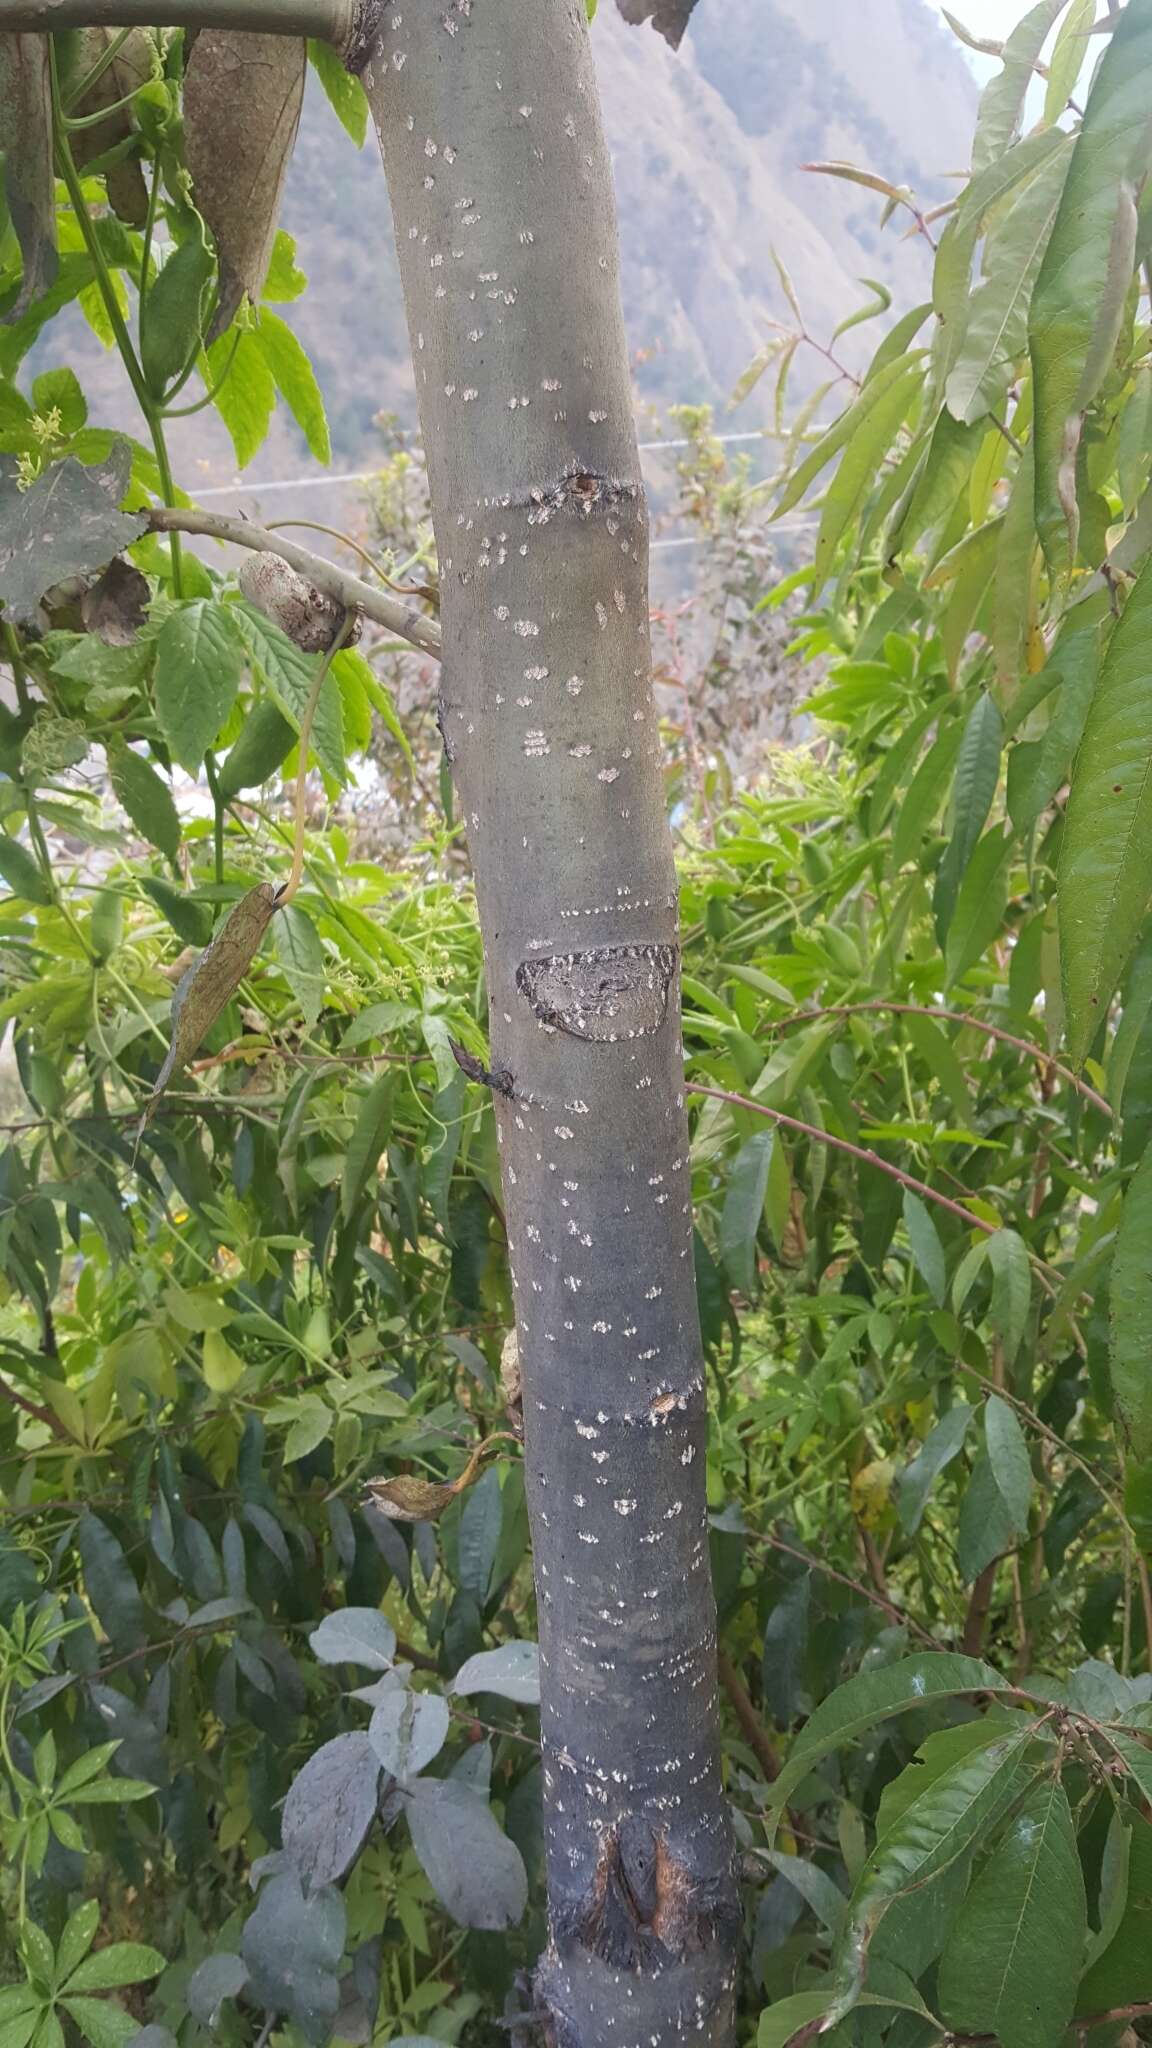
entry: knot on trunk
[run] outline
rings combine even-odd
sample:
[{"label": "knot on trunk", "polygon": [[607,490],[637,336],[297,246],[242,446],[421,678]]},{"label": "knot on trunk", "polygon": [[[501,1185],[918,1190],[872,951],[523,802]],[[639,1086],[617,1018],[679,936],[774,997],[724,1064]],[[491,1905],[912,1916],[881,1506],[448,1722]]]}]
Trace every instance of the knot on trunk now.
[{"label": "knot on trunk", "polygon": [[590,1895],[555,1921],[554,1934],[560,1950],[575,1942],[614,1968],[636,1971],[655,1969],[708,1947],[715,1938],[717,1918],[723,1904],[715,1889],[681,1863],[668,1846],[667,1838],[642,1817],[632,1814],[604,1832]]},{"label": "knot on trunk", "polygon": [[616,1043],[654,1034],[664,1021],[679,949],[670,945],[623,945],[544,957],[522,962],[516,972],[516,984],[542,1025],[581,1039],[602,1043]]},{"label": "knot on trunk", "polygon": [[525,499],[513,501],[527,504],[529,526],[544,526],[561,513],[574,514],[586,521],[594,511],[607,513],[644,502],[644,487],[641,481],[608,476],[590,467],[574,461],[565,470],[558,481],[547,485],[531,487]]}]

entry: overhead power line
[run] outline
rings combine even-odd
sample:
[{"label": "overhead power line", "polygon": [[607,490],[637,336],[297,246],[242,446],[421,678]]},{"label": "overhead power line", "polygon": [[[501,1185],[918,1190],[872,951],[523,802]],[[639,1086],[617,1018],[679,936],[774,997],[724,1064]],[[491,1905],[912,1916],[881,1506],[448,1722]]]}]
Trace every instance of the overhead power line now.
[{"label": "overhead power line", "polygon": [[[209,486],[198,493],[198,501],[227,496],[256,495],[272,491],[289,491],[374,481],[381,473],[382,464],[373,469],[356,472],[328,473],[323,471],[287,478],[237,482],[226,486]],[[787,437],[772,430],[762,429],[712,437],[721,445],[732,445]],[[675,452],[685,450],[696,444],[689,438],[650,441],[638,444],[641,453]],[[820,432],[821,428],[812,428],[809,432]]]}]

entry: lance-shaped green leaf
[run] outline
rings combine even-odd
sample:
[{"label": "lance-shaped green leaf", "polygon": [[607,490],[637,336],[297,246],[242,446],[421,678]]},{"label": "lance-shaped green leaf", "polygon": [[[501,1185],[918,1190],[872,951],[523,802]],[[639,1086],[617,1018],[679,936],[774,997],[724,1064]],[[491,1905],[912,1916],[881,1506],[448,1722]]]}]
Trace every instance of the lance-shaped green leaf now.
[{"label": "lance-shaped green leaf", "polygon": [[993,1276],[990,1310],[991,1319],[1002,1341],[1007,1359],[1014,1360],[1025,1331],[1031,1298],[1031,1268],[1027,1248],[1017,1232],[1002,1228],[989,1237],[987,1249]]},{"label": "lance-shaped green leaf", "polygon": [[219,29],[200,30],[186,68],[183,110],[188,164],[197,203],[213,234],[219,262],[219,304],[212,331],[219,335],[229,325],[244,296],[258,303],[269,268],[284,184],[300,116],[307,65],[307,42],[290,36]]},{"label": "lance-shaped green leaf", "polygon": [[91,468],[70,457],[49,467],[28,489],[21,489],[16,459],[0,457],[0,602],[9,621],[20,626],[35,626],[41,598],[55,583],[102,568],[117,554],[141,536],[147,523],[141,515],[124,513],[117,508],[128,486],[131,456],[127,443],[118,442],[106,462]]},{"label": "lance-shaped green leaf", "polygon": [[20,291],[5,319],[12,324],[55,282],[57,266],[51,87],[51,43],[45,35],[0,32],[0,156],[3,166],[3,195],[24,263]]},{"label": "lance-shaped green leaf", "polygon": [[1110,621],[1099,620],[1063,632],[1044,673],[1051,671],[1059,691],[1046,729],[1033,754],[1025,757],[1025,772],[1013,775],[1010,759],[1008,791],[1010,814],[1018,832],[1026,832],[1049,804],[1067,778],[1085,727]]},{"label": "lance-shaped green leaf", "polygon": [[840,541],[861,506],[899,430],[920,395],[923,378],[918,363],[894,381],[853,434],[825,496],[815,550],[813,591],[814,595],[830,575]]},{"label": "lance-shaped green leaf", "polygon": [[143,1113],[142,1127],[151,1119],[171,1081],[188,1062],[231,998],[250,967],[276,907],[278,887],[265,882],[251,889],[233,908],[204,953],[189,968],[176,989],[172,1006],[172,1034],[170,1047]]},{"label": "lance-shaped green leaf", "polygon": [[957,421],[972,422],[1002,408],[1013,368],[1028,346],[1028,307],[1059,203],[1070,160],[1071,140],[1065,139],[1055,152],[1046,153],[1035,172],[1018,193],[1007,215],[992,234],[985,256],[983,280],[972,295],[963,342],[945,386],[948,409]]},{"label": "lance-shaped green leaf", "polygon": [[1152,1459],[1152,1372],[1149,1361],[1149,1332],[1152,1327],[1152,1148],[1145,1153],[1124,1198],[1114,1253],[1110,1289],[1111,1321],[1110,1372],[1114,1396],[1137,1459]]},{"label": "lance-shaped green leaf", "polygon": [[[1033,1485],[1033,1473],[1023,1432],[1013,1409],[998,1395],[990,1395],[985,1406],[985,1434],[989,1460],[996,1484],[1016,1534],[1022,1537],[1028,1533],[1030,1504]],[[1015,1233],[1001,1232],[997,1236],[1010,1239]]]},{"label": "lance-shaped green leaf", "polygon": [[1109,640],[1075,764],[1060,851],[1058,900],[1060,951],[1069,1040],[1074,1058],[1080,1062],[1086,1055],[1137,940],[1152,891],[1152,563],[1148,561]]},{"label": "lance-shaped green leaf", "polygon": [[973,147],[972,173],[978,174],[1007,151],[1018,133],[1029,86],[1046,38],[1068,0],[1038,0],[1003,44],[1001,70],[982,92]]},{"label": "lance-shaped green leaf", "polygon": [[851,441],[870,419],[877,406],[883,402],[893,387],[902,382],[910,366],[923,360],[922,351],[897,358],[876,371],[853,402],[829,429],[792,474],[773,511],[773,519],[779,518],[800,501],[811,484],[833,457]]},{"label": "lance-shaped green leaf", "polygon": [[206,290],[214,270],[213,256],[206,239],[203,220],[192,210],[193,232],[171,252],[146,294],[141,313],[141,365],[152,397],[161,400],[169,384],[181,374],[200,342]]},{"label": "lance-shaped green leaf", "polygon": [[861,1673],[838,1688],[817,1707],[794,1742],[785,1766],[771,1787],[769,1806],[778,1810],[822,1757],[857,1734],[901,1712],[920,1706],[930,1699],[1005,1690],[1008,1683],[982,1660],[957,1654],[928,1652],[876,1671]]},{"label": "lance-shaped green leaf", "polygon": [[1108,367],[1128,293],[1135,250],[1136,195],[1152,161],[1152,7],[1147,0],[1133,0],[1122,12],[1096,74],[1032,300],[1030,330],[1036,409],[1036,526],[1051,565],[1062,570],[1073,559],[1078,527],[1075,487],[1075,464],[1083,417]]},{"label": "lance-shaped green leaf", "polygon": [[105,747],[110,782],[115,794],[131,822],[144,837],[175,863],[181,843],[181,823],[169,786],[144,758],[122,743],[111,742]]},{"label": "lance-shaped green leaf", "polygon": [[944,1253],[938,1233],[926,1206],[919,1196],[906,1188],[903,1197],[903,1217],[916,1267],[938,1306],[943,1307],[946,1298],[947,1280]]},{"label": "lance-shaped green leaf", "polygon": [[922,534],[950,518],[967,485],[967,481],[984,436],[982,426],[962,424],[946,410],[936,418],[926,451],[903,502],[895,512],[885,548],[890,557],[915,546]]},{"label": "lance-shaped green leaf", "polygon": [[963,1903],[941,1960],[938,1986],[941,2011],[952,2029],[995,2035],[1005,2048],[1049,2048],[1061,2039],[1072,2016],[1087,1930],[1085,1893],[1072,1816],[1060,1779],[1046,1776],[1031,1789]]},{"label": "lance-shaped green leaf", "polygon": [[1048,63],[1048,75],[1043,112],[1044,124],[1052,124],[1060,119],[1074,90],[1091,48],[1088,38],[1096,18],[1098,0],[1075,0],[1060,26]]},{"label": "lance-shaped green leaf", "polygon": [[1011,834],[995,827],[982,839],[971,857],[959,893],[946,947],[946,981],[950,985],[958,980],[978,961],[1000,932],[1007,900],[1008,877],[1013,847]]},{"label": "lance-shaped green leaf", "polygon": [[919,1525],[932,1488],[940,1474],[956,1457],[962,1448],[974,1410],[965,1403],[959,1402],[935,1424],[917,1455],[899,1476],[896,1489],[897,1504],[901,1524],[907,1535],[914,1535]]},{"label": "lance-shaped green leaf", "polygon": [[942,944],[948,934],[961,882],[985,825],[999,779],[1003,721],[994,700],[985,693],[977,700],[964,727],[957,758],[953,790],[951,838],[938,871],[934,900],[937,936]]},{"label": "lance-shaped green leaf", "polygon": [[883,1916],[895,1899],[923,1886],[965,1854],[996,1824],[1027,1783],[1029,1769],[1023,1755],[1032,1737],[1031,1724],[1008,1735],[991,1746],[964,1757],[937,1778],[878,1841],[853,1892],[846,1927],[832,1967],[837,1993],[828,2021],[841,2019],[856,2003],[863,1988],[870,1942]]}]

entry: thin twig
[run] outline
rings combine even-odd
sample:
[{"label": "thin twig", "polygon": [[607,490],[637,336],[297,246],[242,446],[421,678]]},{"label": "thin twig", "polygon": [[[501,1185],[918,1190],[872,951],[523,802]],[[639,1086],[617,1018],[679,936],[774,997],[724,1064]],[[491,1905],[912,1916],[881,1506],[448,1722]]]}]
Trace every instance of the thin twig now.
[{"label": "thin twig", "polygon": [[729,1700],[742,1733],[768,1781],[773,1781],[779,1773],[780,1763],[773,1743],[751,1699],[735,1664],[727,1652],[720,1646],[717,1653],[717,1667],[720,1683]]},{"label": "thin twig", "polygon": [[1045,1068],[1056,1073],[1110,1119],[1113,1114],[1112,1105],[1073,1071],[1054,1058],[1046,1049],[966,1012],[899,1002],[869,1001],[860,1003],[797,1010],[779,1019],[771,1020],[771,1029],[775,1031],[786,1029],[798,1023],[817,1021],[824,1018],[878,1012],[916,1015],[935,1021],[941,1019],[968,1026],[1029,1055]]}]

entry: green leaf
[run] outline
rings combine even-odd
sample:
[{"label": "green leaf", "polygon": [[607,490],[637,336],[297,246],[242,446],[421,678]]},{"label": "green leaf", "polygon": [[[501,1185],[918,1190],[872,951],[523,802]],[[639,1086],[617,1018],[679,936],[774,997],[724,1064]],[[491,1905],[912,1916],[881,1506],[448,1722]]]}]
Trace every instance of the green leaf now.
[{"label": "green leaf", "polygon": [[853,1736],[896,1714],[921,1705],[928,1699],[957,1696],[967,1692],[999,1692],[1008,1684],[984,1661],[956,1654],[931,1652],[902,1660],[881,1670],[862,1673],[838,1688],[815,1709],[791,1748],[786,1764],[770,1790],[769,1804],[774,1810],[782,1806],[820,1758]]},{"label": "green leaf", "polygon": [[1050,2048],[1061,2039],[1072,2017],[1087,1928],[1085,1892],[1071,1811],[1060,1780],[1049,1775],[1031,1789],[962,1905],[941,1960],[938,1989],[941,2012],[953,2030],[995,2034],[1004,2048]]},{"label": "green leaf", "polygon": [[1058,903],[1062,976],[1070,1047],[1077,1064],[1086,1056],[1135,945],[1152,893],[1152,558],[1140,574],[1108,643],[1075,764],[1060,852]]},{"label": "green leaf", "polygon": [[1075,0],[1060,27],[1048,61],[1048,76],[1042,118],[1046,126],[1057,122],[1063,114],[1087,60],[1091,47],[1088,37],[1097,15],[1097,0]]},{"label": "green leaf", "polygon": [[1026,1328],[1031,1301],[1031,1267],[1027,1248],[1017,1232],[1002,1228],[989,1237],[987,1249],[993,1277],[990,1311],[991,1319],[1003,1342],[1006,1359],[1010,1363],[1015,1359]]},{"label": "green leaf", "polygon": [[1046,729],[1023,776],[1013,776],[1012,765],[1017,749],[1010,758],[1008,789],[1009,811],[1018,833],[1028,831],[1067,780],[1076,751],[1080,746],[1108,632],[1108,624],[1101,620],[1063,632],[1042,675],[1052,671],[1058,694]]},{"label": "green leaf", "polygon": [[232,440],[238,468],[243,470],[263,445],[276,404],[276,385],[255,333],[247,329],[224,334],[207,349],[201,373],[214,394],[214,404]]},{"label": "green leaf", "polygon": [[144,1944],[133,1942],[117,1942],[103,1948],[81,1961],[69,1978],[66,1987],[69,1993],[111,1989],[139,1983],[157,1975],[166,1968],[166,1959],[158,1950]]},{"label": "green leaf", "polygon": [[[249,650],[250,657],[266,688],[297,733],[314,684],[316,657],[304,653],[274,624],[248,602],[241,601],[233,607]],[[339,691],[330,672],[321,690],[312,729],[312,746],[324,772],[339,784],[346,776]]]},{"label": "green leaf", "polygon": [[90,1511],[85,1511],[78,1524],[77,1537],[87,1596],[110,1641],[117,1650],[125,1651],[139,1648],[148,1640],[143,1604],[138,1585],[119,1542],[108,1527]]},{"label": "green leaf", "polygon": [[813,592],[814,596],[831,574],[840,540],[859,511],[897,433],[922,391],[923,368],[917,363],[890,386],[852,434],[825,497],[815,549]]},{"label": "green leaf", "polygon": [[333,1412],[318,1395],[304,1394],[294,1404],[296,1411],[285,1438],[283,1454],[285,1464],[291,1464],[306,1456],[328,1437],[334,1422]]},{"label": "green leaf", "polygon": [[972,1101],[964,1071],[951,1039],[931,1018],[917,1015],[906,1015],[902,1022],[913,1047],[939,1085],[941,1093],[964,1124],[968,1124],[972,1115]]},{"label": "green leaf", "polygon": [[[1021,1537],[1028,1534],[1030,1505],[1033,1486],[1033,1474],[1026,1442],[1014,1410],[998,1395],[989,1395],[985,1407],[985,1434],[989,1460],[996,1484],[1016,1534]],[[996,1244],[994,1237],[990,1242],[990,1248]]]},{"label": "green leaf", "polygon": [[332,107],[346,131],[358,148],[363,148],[367,136],[368,104],[361,81],[348,72],[333,46],[328,42],[313,40],[308,43],[309,60]]},{"label": "green leaf", "polygon": [[980,841],[967,866],[948,932],[945,960],[947,984],[955,983],[978,961],[1000,933],[1007,901],[1009,867],[1013,850],[1012,834],[996,827]]},{"label": "green leaf", "polygon": [[91,1899],[81,1904],[67,1922],[60,1939],[56,1957],[56,1982],[64,1982],[89,1952],[101,1919],[99,1900]]},{"label": "green leaf", "polygon": [[192,776],[198,774],[204,757],[231,711],[244,669],[244,649],[229,607],[209,599],[196,599],[173,610],[164,621],[156,642],[155,702],[161,727],[175,757]]},{"label": "green leaf", "polygon": [[0,36],[0,166],[3,170],[2,193],[23,261],[22,285],[6,320],[17,323],[35,300],[41,300],[58,275],[51,85],[51,46],[43,35],[2,32]]},{"label": "green leaf", "polygon": [[1068,0],[1039,0],[1017,25],[1003,46],[1003,69],[983,88],[973,146],[972,165],[974,177],[1006,152],[1016,139],[1035,67],[1049,33]]},{"label": "green leaf", "polygon": [[896,871],[919,854],[923,837],[938,813],[962,740],[962,730],[957,722],[949,721],[940,732],[918,767],[897,818],[892,841],[892,863]]},{"label": "green leaf", "polygon": [[826,1989],[798,1992],[778,2001],[761,2013],[757,2035],[757,2048],[786,2048],[795,2035],[821,2019],[831,2006],[832,1992]]},{"label": "green leaf", "polygon": [[[259,315],[256,338],[280,395],[303,432],[310,452],[319,461],[326,464],[331,460],[330,436],[323,400],[309,357],[296,335],[284,320],[264,306]],[[349,79],[349,84],[362,92],[358,80]]]},{"label": "green leaf", "polygon": [[868,422],[876,407],[882,403],[893,387],[905,380],[911,367],[922,359],[919,353],[914,356],[902,356],[877,369],[860,394],[832,425],[792,474],[773,511],[773,520],[778,519],[799,502],[811,484],[835,454],[845,447]]},{"label": "green leaf", "polygon": [[919,1888],[949,1867],[993,1827],[1027,1782],[1028,1770],[1022,1755],[1032,1736],[1031,1726],[1012,1732],[990,1746],[962,1757],[928,1786],[877,1843],[852,1894],[845,1931],[832,1963],[836,1995],[829,2017],[842,2018],[857,2002],[863,1986],[870,1943],[884,1914],[896,1898]]},{"label": "green leaf", "polygon": [[1117,1925],[1101,1927],[1101,1935],[1107,1937],[1084,1975],[1076,1995],[1077,2014],[1092,2014],[1146,1999],[1148,1983],[1148,1932],[1152,1916],[1152,1823],[1132,1808],[1126,1812],[1130,1842],[1127,1864],[1127,1882]]},{"label": "green leaf", "polygon": [[346,1150],[341,1186],[341,1212],[346,1220],[352,1216],[360,1197],[386,1145],[391,1126],[395,1080],[391,1072],[385,1071],[376,1077],[360,1102],[353,1131]]},{"label": "green leaf", "polygon": [[978,699],[965,724],[959,746],[953,790],[951,838],[938,872],[934,898],[937,935],[941,946],[945,943],[962,881],[986,821],[998,785],[1004,721],[993,699],[985,692]]},{"label": "green leaf", "polygon": [[1148,118],[1152,57],[1152,10],[1139,0],[1123,9],[1095,74],[1056,219],[1033,294],[1029,329],[1035,394],[1036,527],[1053,570],[1070,567],[1079,525],[1073,473],[1083,417],[1107,369],[1131,280],[1135,225],[1135,196],[1152,161],[1152,123]]},{"label": "green leaf", "polygon": [[33,403],[37,414],[43,417],[54,409],[59,415],[63,431],[68,434],[76,434],[86,423],[88,411],[87,404],[75,372],[69,368],[61,366],[41,373],[34,378],[32,388]]},{"label": "green leaf", "polygon": [[904,1189],[903,1210],[904,1221],[916,1266],[938,1306],[943,1308],[946,1298],[947,1282],[944,1254],[937,1230],[923,1201],[912,1190]]},{"label": "green leaf", "polygon": [[775,1136],[773,1130],[757,1131],[742,1145],[733,1162],[719,1227],[719,1247],[732,1284],[750,1299],[756,1289],[756,1238],[763,1213]]},{"label": "green leaf", "polygon": [[175,864],[181,844],[181,823],[169,786],[143,757],[124,744],[114,742],[106,745],[106,760],[113,791],[130,821],[145,838]]},{"label": "green leaf", "polygon": [[68,1996],[61,2002],[93,2048],[124,2048],[140,2031],[139,2018],[124,2011],[115,2001],[83,1995]]},{"label": "green leaf", "polygon": [[239,737],[229,751],[218,774],[221,798],[230,799],[246,788],[263,785],[280,767],[295,744],[296,731],[273,701],[263,699],[249,709]]},{"label": "green leaf", "polygon": [[16,897],[28,903],[46,905],[54,900],[51,882],[43,873],[38,861],[28,849],[0,829],[0,877]]},{"label": "green leaf", "polygon": [[961,1506],[957,1539],[957,1556],[965,1583],[972,1584],[984,1569],[1012,1548],[1015,1532],[1013,1521],[996,1479],[988,1450],[984,1447],[976,1457]]},{"label": "green leaf", "polygon": [[320,937],[308,913],[294,902],[279,911],[273,923],[272,934],[275,957],[302,1011],[305,1023],[309,1029],[316,1023],[323,1005],[326,982],[325,957]]},{"label": "green leaf", "polygon": [[1002,409],[1014,366],[1028,348],[1028,310],[1043,254],[1054,222],[1068,168],[1072,143],[1068,138],[1057,151],[1043,158],[1037,171],[1019,191],[1010,210],[989,239],[982,281],[972,295],[963,342],[946,382],[946,398],[949,411],[958,421],[973,422]]},{"label": "green leaf", "polygon": [[205,237],[204,223],[194,209],[187,210],[193,230],[167,258],[147,292],[142,305],[140,357],[146,383],[154,399],[162,400],[170,384],[177,380],[199,347],[205,308],[205,296],[215,268],[213,255]]},{"label": "green leaf", "polygon": [[1149,1360],[1148,1339],[1152,1324],[1152,1146],[1146,1150],[1125,1195],[1116,1238],[1109,1291],[1111,1318],[1110,1376],[1115,1399],[1136,1459],[1143,1461],[1152,1458],[1152,1367]]},{"label": "green leaf", "polygon": [[935,1424],[917,1455],[902,1472],[897,1482],[897,1503],[901,1526],[910,1537],[918,1528],[933,1485],[940,1474],[961,1451],[974,1410],[961,1401],[955,1405]]},{"label": "green leaf", "polygon": [[40,630],[39,607],[43,595],[55,585],[102,568],[143,533],[147,522],[141,514],[120,512],[118,506],[127,489],[131,460],[127,445],[120,441],[105,464],[87,467],[70,456],[50,466],[25,490],[16,459],[0,456],[0,593],[6,618],[13,624]]}]

